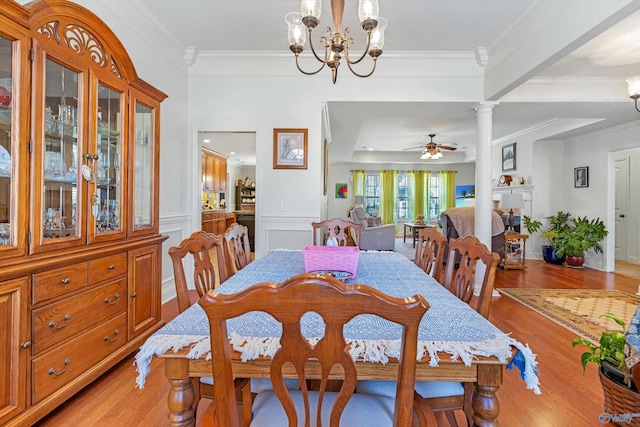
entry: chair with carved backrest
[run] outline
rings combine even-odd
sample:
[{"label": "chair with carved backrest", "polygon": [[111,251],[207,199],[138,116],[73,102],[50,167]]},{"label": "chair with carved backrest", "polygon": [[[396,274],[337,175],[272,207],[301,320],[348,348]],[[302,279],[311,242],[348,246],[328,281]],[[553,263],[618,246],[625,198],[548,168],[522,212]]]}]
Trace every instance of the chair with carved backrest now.
[{"label": "chair with carved backrest", "polygon": [[475,309],[479,313],[488,320],[490,311],[492,294],[496,271],[500,258],[498,254],[492,252],[474,236],[467,236],[463,238],[449,240],[449,256],[461,256],[458,266],[452,262],[447,264],[444,282],[444,286],[466,303],[470,303],[474,293],[476,278],[476,269],[478,261],[485,265],[484,274]]},{"label": "chair with carved backrest", "polygon": [[[196,231],[177,246],[171,247],[168,252],[172,261],[179,313],[181,313],[192,305],[187,284],[183,263],[183,259],[191,253],[194,263],[194,283],[199,296],[201,297],[209,290],[214,289],[216,282],[215,270],[217,269],[219,283],[226,281],[228,277],[227,271],[227,251],[225,247],[225,241],[222,237],[202,231]],[[213,399],[213,382],[211,377],[204,377],[194,383],[196,394],[195,406],[201,397]]]},{"label": "chair with carved backrest", "polygon": [[444,254],[446,250],[447,240],[437,228],[433,227],[427,227],[418,230],[418,242],[415,253],[414,263],[428,274],[440,282],[441,278]]},{"label": "chair with carved backrest", "polygon": [[[349,237],[353,238],[354,245],[359,247],[361,227],[361,224],[358,224],[338,218],[319,222],[312,222],[313,232],[313,245],[318,245],[318,241],[322,242],[329,241],[329,239],[336,239],[338,246],[347,246],[349,242]],[[318,232],[328,229],[325,240],[323,234],[319,241],[318,239]]]},{"label": "chair with carved backrest", "polygon": [[[228,250],[227,255],[227,271],[230,272],[240,270],[251,262],[251,250],[248,235],[248,227],[233,222],[227,229],[224,235]],[[234,251],[230,251],[232,247]]]},{"label": "chair with carved backrest", "polygon": [[[337,427],[341,416],[346,425],[356,422],[360,425],[382,425],[380,419],[388,420],[387,425],[401,426],[424,425],[435,420],[428,407],[414,405],[413,385],[415,376],[418,328],[421,320],[429,305],[420,295],[407,298],[392,297],[366,285],[346,285],[334,278],[315,274],[300,274],[280,283],[259,283],[236,294],[208,293],[200,302],[208,316],[211,334],[212,366],[215,382],[215,406],[209,408],[203,419],[203,425],[234,427],[239,425],[232,379],[231,353],[226,321],[249,312],[266,312],[282,325],[281,345],[272,358],[269,372],[274,389],[258,393],[253,403],[253,416],[252,425],[267,426],[304,425],[319,425]],[[385,318],[402,326],[402,344],[398,364],[398,379],[394,397],[378,396],[354,393],[357,377],[355,363],[349,353],[343,333],[344,325],[356,316],[367,313]],[[324,334],[312,345],[301,332],[301,321],[309,311],[318,314],[324,327]],[[342,373],[343,382],[339,392],[325,391],[328,379],[331,373]],[[283,372],[297,376],[302,386],[300,390],[288,390],[284,383]],[[306,382],[313,373],[320,377],[320,391],[309,391]]]},{"label": "chair with carved backrest", "polygon": [[[463,301],[470,304],[474,294],[477,265],[478,261],[484,264],[484,274],[475,309],[479,314],[488,319],[490,310],[496,271],[500,258],[498,254],[492,252],[474,236],[467,236],[463,238],[451,239],[448,244],[449,248],[448,260],[461,259],[457,268],[454,262],[448,262],[443,285]],[[434,382],[429,384],[418,382],[416,386],[416,391],[421,397],[416,399],[429,406],[435,411],[444,410],[449,423],[454,426],[458,426],[452,410],[459,409],[466,410],[471,407],[472,384],[468,383]]]}]

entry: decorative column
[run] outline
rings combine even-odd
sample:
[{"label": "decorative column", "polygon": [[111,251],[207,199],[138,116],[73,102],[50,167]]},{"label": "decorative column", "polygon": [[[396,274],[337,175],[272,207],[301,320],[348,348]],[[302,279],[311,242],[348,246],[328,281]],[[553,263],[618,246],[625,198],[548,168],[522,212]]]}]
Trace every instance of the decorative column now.
[{"label": "decorative column", "polygon": [[492,221],[492,211],[493,207],[492,198],[491,174],[492,156],[492,114],[494,107],[499,103],[495,102],[482,102],[475,107],[477,119],[477,138],[475,180],[475,222],[474,226],[475,234],[481,242],[491,249]]}]

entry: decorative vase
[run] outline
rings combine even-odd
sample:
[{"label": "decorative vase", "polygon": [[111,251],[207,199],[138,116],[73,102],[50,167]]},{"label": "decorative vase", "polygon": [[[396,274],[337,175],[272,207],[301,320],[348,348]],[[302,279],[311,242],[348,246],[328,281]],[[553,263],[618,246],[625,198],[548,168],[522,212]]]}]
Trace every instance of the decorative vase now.
[{"label": "decorative vase", "polygon": [[565,260],[567,264],[568,265],[574,267],[580,267],[584,264],[585,258],[584,256],[571,256],[567,255]]},{"label": "decorative vase", "polygon": [[558,257],[556,253],[555,254],[554,249],[552,246],[548,245],[543,245],[542,248],[543,258],[545,262],[552,264],[560,265],[565,261],[565,257]]}]

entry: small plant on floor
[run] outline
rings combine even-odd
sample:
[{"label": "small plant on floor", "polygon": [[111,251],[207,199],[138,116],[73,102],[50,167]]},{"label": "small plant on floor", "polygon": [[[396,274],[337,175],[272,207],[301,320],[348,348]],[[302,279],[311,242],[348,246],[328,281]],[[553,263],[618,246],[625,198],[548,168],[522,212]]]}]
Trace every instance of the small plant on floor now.
[{"label": "small plant on floor", "polygon": [[606,331],[602,333],[599,345],[596,345],[584,338],[577,338],[572,341],[572,346],[574,347],[581,344],[586,346],[589,350],[585,352],[581,355],[581,360],[584,371],[588,362],[592,362],[599,366],[604,361],[608,362],[619,370],[626,371],[625,364],[624,347],[626,342],[625,331],[624,333],[625,322],[612,313],[607,313],[600,316],[609,318],[613,320],[622,327],[622,331]]}]

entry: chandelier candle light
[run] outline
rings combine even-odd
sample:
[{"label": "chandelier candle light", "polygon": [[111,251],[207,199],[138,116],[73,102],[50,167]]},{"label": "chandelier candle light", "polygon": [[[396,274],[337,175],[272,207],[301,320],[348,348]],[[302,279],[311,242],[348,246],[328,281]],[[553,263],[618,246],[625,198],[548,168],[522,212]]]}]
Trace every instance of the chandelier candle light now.
[{"label": "chandelier candle light", "polygon": [[640,110],[638,107],[638,98],[640,98],[640,75],[635,75],[637,76],[630,77],[626,80],[628,84],[628,90],[630,98],[635,101],[635,106],[636,110],[640,112]]},{"label": "chandelier candle light", "polygon": [[[377,0],[359,0],[359,6],[358,11],[362,29],[366,32],[367,38],[366,48],[360,57],[352,61],[349,56],[349,49],[354,40],[349,35],[349,28],[344,29],[344,35],[341,29],[344,10],[344,0],[331,0],[331,7],[334,25],[333,31],[329,26],[326,34],[319,39],[324,46],[324,55],[323,59],[317,54],[311,39],[312,30],[318,25],[321,13],[321,0],[301,0],[301,12],[292,12],[286,15],[285,19],[288,25],[288,38],[290,45],[290,49],[295,55],[297,68],[305,75],[318,74],[327,64],[331,70],[333,83],[336,83],[338,69],[343,52],[347,64],[352,73],[359,77],[369,77],[375,71],[377,59],[382,53],[384,42],[384,31],[387,25],[387,19],[378,16],[379,6]],[[308,31],[309,45],[314,56],[322,65],[317,70],[309,72],[304,70],[300,67],[299,58],[304,49]],[[351,66],[360,62],[366,57],[367,53],[373,60],[373,66],[369,74],[358,74]]]}]

